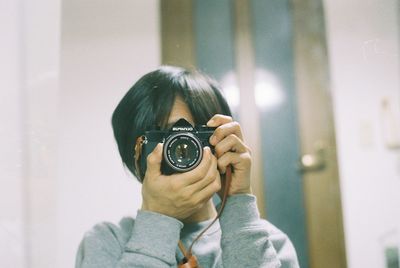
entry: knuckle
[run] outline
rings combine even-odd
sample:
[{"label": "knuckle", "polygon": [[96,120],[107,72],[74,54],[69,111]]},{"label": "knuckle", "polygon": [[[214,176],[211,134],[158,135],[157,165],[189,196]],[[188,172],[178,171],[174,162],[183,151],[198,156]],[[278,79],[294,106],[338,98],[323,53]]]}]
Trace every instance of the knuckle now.
[{"label": "knuckle", "polygon": [[220,138],[222,134],[223,130],[223,128],[219,127],[216,129],[215,130],[213,134],[215,137]]},{"label": "knuckle", "polygon": [[154,164],[156,162],[155,155],[152,153],[150,153],[147,157],[147,163],[152,164]]},{"label": "knuckle", "polygon": [[218,166],[223,165],[227,164],[226,163],[226,160],[225,159],[227,158],[223,157],[221,159],[220,157],[217,161]]},{"label": "knuckle", "polygon": [[206,178],[206,183],[209,184],[213,182],[215,177],[214,175],[211,175]]},{"label": "knuckle", "polygon": [[221,183],[219,179],[216,179],[214,183],[215,191],[219,191],[221,188]]},{"label": "knuckle", "polygon": [[221,144],[217,144],[214,149],[217,156],[221,155],[222,151],[223,148],[222,148]]},{"label": "knuckle", "polygon": [[229,140],[233,142],[236,142],[240,139],[234,134],[229,134],[228,137]]},{"label": "knuckle", "polygon": [[240,124],[236,121],[234,121],[231,123],[233,128],[240,130],[241,128]]},{"label": "knuckle", "polygon": [[241,155],[241,160],[246,163],[251,164],[251,160],[252,161],[250,153],[245,153]]},{"label": "knuckle", "polygon": [[192,195],[187,191],[185,191],[181,193],[181,198],[183,201],[187,201],[190,200],[190,199]]}]

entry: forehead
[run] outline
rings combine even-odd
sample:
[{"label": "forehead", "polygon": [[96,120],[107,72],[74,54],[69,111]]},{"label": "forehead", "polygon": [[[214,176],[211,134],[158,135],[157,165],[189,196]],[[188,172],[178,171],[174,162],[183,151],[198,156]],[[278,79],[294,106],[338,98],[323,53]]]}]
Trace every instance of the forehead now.
[{"label": "forehead", "polygon": [[170,127],[176,122],[180,119],[183,118],[185,119],[193,125],[194,125],[194,119],[187,104],[185,103],[181,97],[176,97],[170,115],[168,119],[168,123],[167,127],[169,128]]}]

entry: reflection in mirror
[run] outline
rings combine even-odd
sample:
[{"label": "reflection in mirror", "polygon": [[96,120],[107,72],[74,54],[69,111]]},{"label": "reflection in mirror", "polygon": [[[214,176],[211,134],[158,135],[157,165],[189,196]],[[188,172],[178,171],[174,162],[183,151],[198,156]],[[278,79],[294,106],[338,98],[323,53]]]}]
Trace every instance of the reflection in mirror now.
[{"label": "reflection in mirror", "polygon": [[[393,1],[348,1],[318,0],[306,1],[220,0],[116,1],[43,0],[39,2],[5,0],[4,8],[0,8],[2,27],[0,114],[2,118],[0,166],[1,188],[0,267],[74,267],[79,244],[98,222],[118,223],[124,217],[136,218],[142,206],[142,186],[122,163],[110,122],[113,111],[125,94],[140,77],[164,64],[195,68],[214,78],[219,84],[236,120],[240,123],[245,142],[252,150],[252,188],[260,215],[285,233],[293,244],[301,267],[397,267],[399,262],[400,200],[398,193],[400,182],[399,124],[400,120],[399,2]],[[175,246],[170,252],[174,261]]]}]

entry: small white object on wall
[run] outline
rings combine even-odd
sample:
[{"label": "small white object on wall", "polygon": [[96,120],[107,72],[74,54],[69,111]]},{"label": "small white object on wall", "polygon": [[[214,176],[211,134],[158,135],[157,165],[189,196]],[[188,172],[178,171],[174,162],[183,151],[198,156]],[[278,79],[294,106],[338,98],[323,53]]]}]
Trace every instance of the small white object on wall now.
[{"label": "small white object on wall", "polygon": [[386,148],[394,150],[395,149],[400,149],[400,115],[395,111],[393,103],[394,100],[387,97],[382,100],[381,105],[381,114],[382,130],[384,142]]}]

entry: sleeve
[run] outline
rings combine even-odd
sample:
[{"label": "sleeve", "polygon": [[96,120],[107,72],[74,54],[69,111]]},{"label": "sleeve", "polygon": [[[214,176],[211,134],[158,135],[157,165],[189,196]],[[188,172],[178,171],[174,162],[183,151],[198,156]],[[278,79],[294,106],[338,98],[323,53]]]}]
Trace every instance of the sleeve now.
[{"label": "sleeve", "polygon": [[277,252],[278,259],[279,259],[282,265],[281,267],[284,268],[298,268],[300,267],[298,261],[297,255],[294,247],[287,235],[277,228],[271,224],[267,223],[269,226],[270,239],[274,247]]},{"label": "sleeve", "polygon": [[122,229],[114,225],[107,223],[102,223],[97,225],[90,231],[86,233],[79,247],[76,259],[76,268],[103,268],[115,267],[119,268],[126,267],[177,267],[175,255],[181,229],[184,225],[179,221],[170,217],[156,213],[145,211],[139,211],[135,221],[126,239],[123,239]]},{"label": "sleeve", "polygon": [[[220,219],[220,223],[222,232],[221,242],[223,267],[269,267],[273,268],[277,267],[294,268],[299,268],[296,253],[290,241],[286,236],[270,223],[260,218],[256,202],[256,198],[254,195],[242,194],[238,194],[229,197],[226,204]],[[276,247],[275,242],[278,242]]]}]

